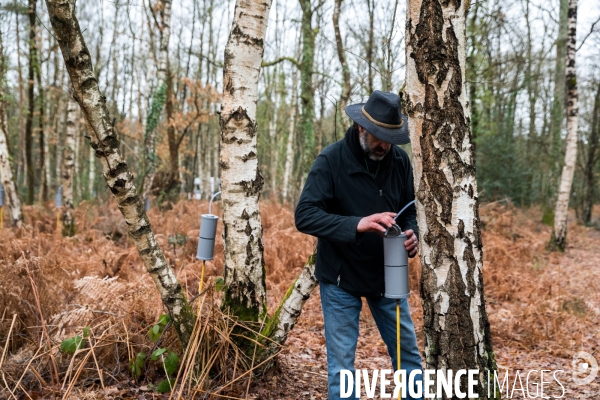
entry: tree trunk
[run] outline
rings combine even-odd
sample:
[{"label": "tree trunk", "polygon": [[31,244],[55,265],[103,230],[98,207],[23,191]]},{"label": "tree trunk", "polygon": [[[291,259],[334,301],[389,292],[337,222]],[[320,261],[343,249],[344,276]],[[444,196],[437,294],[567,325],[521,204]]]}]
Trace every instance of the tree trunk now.
[{"label": "tree trunk", "polygon": [[62,168],[63,173],[62,177],[63,195],[63,207],[62,218],[63,228],[62,232],[64,236],[73,236],[75,232],[75,224],[73,212],[74,205],[73,196],[73,179],[74,169],[75,147],[75,139],[77,135],[77,121],[79,108],[75,100],[70,95],[67,105],[67,114],[65,140],[63,151]]},{"label": "tree trunk", "polygon": [[266,337],[270,337],[269,345],[266,352],[262,358],[265,359],[278,349],[279,346],[284,344],[287,339],[289,333],[294,327],[301,313],[303,307],[317,285],[318,281],[314,275],[315,263],[316,256],[312,255],[297,278],[288,291],[274,314],[270,319],[262,334]]},{"label": "tree trunk", "polygon": [[40,153],[38,170],[40,173],[40,191],[39,195],[40,203],[43,204],[48,200],[48,183],[46,175],[47,141],[44,128],[45,128],[45,91],[42,84],[40,69],[41,71],[41,66],[38,62],[37,70],[38,90],[39,94],[38,98],[39,106],[39,116],[38,120],[39,138],[39,149]]},{"label": "tree trunk", "polygon": [[[551,169],[551,181],[550,188],[554,186],[554,180],[558,174],[561,151],[561,134],[562,126],[565,114],[565,61],[567,49],[567,30],[568,20],[569,0],[559,0],[559,14],[558,35],[556,43],[556,54],[554,74],[554,86],[553,99],[551,113]],[[544,198],[554,198],[555,193],[547,193],[548,195]],[[552,205],[546,204],[550,207]]]},{"label": "tree trunk", "polygon": [[277,180],[277,168],[279,156],[277,134],[277,123],[279,107],[277,81],[278,80],[277,68],[274,73],[275,77],[275,89],[271,106],[273,110],[273,114],[269,122],[269,133],[271,152],[270,157],[270,198],[275,201],[278,197]]},{"label": "tree trunk", "polygon": [[263,53],[264,40],[271,1],[237,0],[231,29],[225,52],[223,78],[224,87],[220,113],[221,141],[220,163],[222,170],[221,182],[222,188],[224,234],[224,276],[226,287],[224,306],[230,308],[231,312],[246,321],[255,321],[266,314],[266,294],[261,223],[258,204],[260,192],[263,186],[263,179],[258,169],[256,108],[258,91],[258,82]]},{"label": "tree trunk", "polygon": [[[21,204],[16,187],[11,166],[8,145],[8,132],[6,112],[5,107],[5,103],[1,95],[0,98],[0,178],[5,191],[6,201],[10,215],[11,225],[20,228],[22,227],[23,219],[21,208]],[[0,80],[3,80],[3,71],[0,71]],[[0,52],[0,58],[4,54]]]},{"label": "tree trunk", "polygon": [[551,240],[551,247],[564,251],[566,243],[567,227],[567,219],[569,200],[577,156],[578,126],[578,97],[577,80],[575,64],[576,52],[576,33],[577,11],[577,0],[569,0],[567,50],[565,76],[567,95],[567,132],[565,160],[561,176],[557,200],[554,213],[554,227]]},{"label": "tree trunk", "polygon": [[96,173],[94,151],[92,147],[90,147],[89,156],[88,162],[89,162],[88,186],[88,195],[90,199],[94,199],[95,195],[94,193]]},{"label": "tree trunk", "polygon": [[[3,95],[0,95],[0,180],[5,191],[5,197],[10,216],[11,226],[22,227],[23,217],[21,207],[21,202],[16,189],[16,184],[10,160],[8,125],[6,110],[6,104]],[[6,89],[4,85],[7,69],[7,58],[5,57],[3,39],[0,31],[0,93],[4,93]]]},{"label": "tree trunk", "polygon": [[[483,263],[474,152],[469,123],[468,101],[465,88],[465,30],[466,4],[457,0],[449,5],[439,0],[409,0],[407,7],[406,57],[407,63],[406,109],[409,116],[409,128],[413,152],[417,214],[420,233],[420,252],[422,268],[421,295],[423,300],[426,361],[426,368],[446,370],[473,369],[479,370],[479,399],[488,399],[487,371],[496,370],[495,356],[492,350],[490,328],[485,307],[482,271]],[[461,388],[466,392],[467,378],[461,380]]]},{"label": "tree trunk", "polygon": [[152,187],[158,161],[158,157],[156,153],[156,129],[166,98],[167,85],[166,80],[168,69],[168,49],[170,34],[171,0],[159,0],[161,7],[159,11],[161,26],[158,27],[160,35],[159,54],[157,73],[157,85],[152,97],[150,109],[148,111],[145,132],[146,166],[145,174],[142,187],[142,198],[146,200]]},{"label": "tree trunk", "polygon": [[598,151],[600,135],[600,83],[597,83],[598,86],[594,100],[594,104],[592,120],[591,133],[588,142],[588,155],[584,169],[585,189],[584,205],[583,208],[582,218],[585,224],[590,224],[592,217],[592,209],[594,204],[595,190],[595,176],[594,171],[596,164],[598,161]]},{"label": "tree trunk", "polygon": [[370,95],[374,90],[374,73],[373,64],[375,56],[374,51],[375,44],[374,43],[374,16],[375,0],[367,0],[369,22],[368,39],[366,53],[366,60],[368,69],[367,94]]},{"label": "tree trunk", "polygon": [[333,14],[333,21],[338,59],[342,69],[343,85],[338,108],[341,112],[341,119],[343,119],[344,111],[347,105],[350,96],[351,88],[349,67],[345,56],[345,52],[339,26],[339,18],[341,11],[341,5],[343,0],[335,0],[335,6]]},{"label": "tree trunk", "polygon": [[286,147],[286,159],[284,167],[283,184],[283,192],[282,194],[283,202],[287,202],[289,200],[290,184],[290,179],[292,174],[294,157],[293,145],[295,138],[295,124],[297,104],[297,72],[294,70],[291,90],[292,94],[290,107],[289,130]]},{"label": "tree trunk", "polygon": [[133,179],[119,150],[119,143],[102,95],[93,68],[89,51],[86,46],[75,13],[75,1],[47,0],[46,2],[54,34],[60,46],[74,91],[74,96],[80,106],[87,123],[91,128],[91,145],[101,162],[104,177],[108,187],[115,197],[117,204],[125,219],[128,232],[137,247],[138,252],[160,293],[163,303],[171,315],[176,330],[183,347],[187,346],[194,324],[193,312],[186,299],[182,289],[157,242],[149,220],[145,212],[143,203],[137,194]]},{"label": "tree trunk", "polygon": [[312,85],[315,45],[315,33],[312,28],[312,16],[313,12],[311,0],[300,0],[302,12],[301,30],[302,42],[302,55],[300,63],[300,78],[302,111],[300,117],[300,131],[304,133],[303,164],[301,170],[307,173],[315,158],[315,139],[314,124],[315,116],[314,93]]},{"label": "tree trunk", "polygon": [[35,105],[34,89],[35,83],[35,69],[37,65],[36,36],[36,4],[37,0],[29,0],[29,55],[28,78],[28,86],[27,90],[28,100],[28,111],[26,120],[25,135],[25,154],[27,193],[27,204],[32,205],[34,200],[35,170],[33,166],[32,148],[33,146],[33,121]]}]

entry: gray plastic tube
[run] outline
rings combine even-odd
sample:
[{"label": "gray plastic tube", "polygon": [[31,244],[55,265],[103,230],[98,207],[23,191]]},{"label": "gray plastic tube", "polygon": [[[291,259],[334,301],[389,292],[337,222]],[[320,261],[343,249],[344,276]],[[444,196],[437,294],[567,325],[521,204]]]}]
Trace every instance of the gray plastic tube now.
[{"label": "gray plastic tube", "polygon": [[4,206],[5,196],[5,191],[3,186],[0,182],[0,207]]},{"label": "gray plastic tube", "polygon": [[218,218],[217,216],[210,214],[203,214],[201,217],[201,222],[199,239],[196,258],[199,260],[212,260],[214,255],[214,248]]},{"label": "gray plastic tube", "polygon": [[409,279],[408,274],[408,255],[404,245],[406,239],[406,235],[395,230],[394,234],[389,234],[383,239],[384,249],[384,268],[385,290],[384,297],[392,299],[398,299],[410,297]]}]

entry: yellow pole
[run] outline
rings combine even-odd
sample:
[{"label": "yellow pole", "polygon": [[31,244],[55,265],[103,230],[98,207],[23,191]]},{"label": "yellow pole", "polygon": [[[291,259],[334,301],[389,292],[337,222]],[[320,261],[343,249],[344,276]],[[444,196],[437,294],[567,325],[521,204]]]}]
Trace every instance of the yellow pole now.
[{"label": "yellow pole", "polygon": [[0,229],[3,229],[4,228],[3,219],[3,208],[4,207],[0,206]]},{"label": "yellow pole", "polygon": [[[396,303],[397,335],[397,370],[399,371],[401,368],[401,335],[400,314],[400,300],[398,299],[397,298]],[[398,394],[398,399],[402,398],[401,397],[401,391],[399,391]]]},{"label": "yellow pole", "polygon": [[56,218],[56,228],[58,232],[60,229],[60,211],[57,211]]},{"label": "yellow pole", "polygon": [[202,292],[203,288],[203,284],[205,269],[205,260],[203,260],[203,262],[201,274],[201,278],[200,282],[199,291]]}]

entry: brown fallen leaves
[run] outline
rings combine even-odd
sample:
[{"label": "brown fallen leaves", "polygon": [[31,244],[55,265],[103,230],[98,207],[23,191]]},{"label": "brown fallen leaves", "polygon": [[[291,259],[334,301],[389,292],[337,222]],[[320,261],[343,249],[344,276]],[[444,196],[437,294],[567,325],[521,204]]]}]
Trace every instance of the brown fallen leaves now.
[{"label": "brown fallen leaves", "polygon": [[[127,239],[122,219],[114,203],[100,205],[84,202],[76,210],[76,236],[65,239],[57,233],[54,211],[25,206],[26,230],[0,230],[0,398],[22,397],[47,398],[68,394],[73,398],[168,398],[148,390],[161,377],[161,370],[149,365],[140,380],[132,381],[128,361],[139,352],[151,352],[154,346],[146,332],[163,311],[160,299],[131,242]],[[571,384],[571,355],[582,349],[599,357],[600,289],[600,232],[570,223],[566,253],[548,253],[545,248],[551,229],[540,223],[542,213],[536,209],[519,209],[503,203],[492,203],[481,206],[484,250],[484,280],[488,311],[498,363],[502,370],[563,369],[568,398],[594,399],[600,390],[596,382],[584,387]],[[326,398],[327,369],[323,324],[317,288],[306,304],[298,325],[291,333],[274,373],[254,379],[247,398],[266,399]],[[296,232],[290,207],[265,202],[261,209],[263,226],[269,309],[273,310],[314,249],[315,239]],[[207,202],[181,201],[165,214],[153,208],[149,215],[161,246],[191,299],[197,295],[202,265],[195,257],[200,216],[208,207]],[[356,368],[390,368],[389,356],[366,306],[361,319],[361,330],[356,359]],[[411,260],[411,308],[420,348],[423,349],[422,312],[419,295],[419,260]],[[93,333],[74,357],[58,351],[61,340],[81,333],[86,325]],[[220,223],[214,260],[206,263],[206,281],[222,274],[222,244]],[[175,337],[167,333],[159,345],[177,349]],[[245,397],[245,383],[233,389],[226,395]],[[178,234],[186,238],[185,242],[174,240]],[[219,214],[218,203],[212,211]]]}]

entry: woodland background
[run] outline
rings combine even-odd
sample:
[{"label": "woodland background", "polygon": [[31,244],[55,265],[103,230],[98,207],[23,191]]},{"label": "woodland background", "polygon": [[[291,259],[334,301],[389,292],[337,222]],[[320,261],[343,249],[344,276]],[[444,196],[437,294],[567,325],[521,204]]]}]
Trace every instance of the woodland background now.
[{"label": "woodland background", "polygon": [[[342,110],[342,104],[364,101],[374,89],[400,91],[404,79],[404,5],[397,2],[356,1],[340,2],[338,22],[347,69],[341,69],[332,18],[336,7],[332,2],[274,2],[267,34],[258,105],[259,143],[259,165],[265,180],[263,198],[293,203],[298,197],[305,174],[316,154],[327,145],[341,138],[350,122]],[[477,149],[477,177],[482,201],[508,198],[519,205],[541,204],[549,210],[553,208],[563,161],[565,129],[564,82],[564,54],[557,55],[560,4],[525,0],[504,2],[491,0],[472,3],[468,18],[467,84],[472,116],[471,126]],[[155,193],[178,187],[171,199],[176,199],[178,192],[193,192],[194,177],[201,177],[202,199],[210,197],[210,177],[219,177],[218,152],[219,133],[218,116],[223,54],[234,3],[217,0],[191,0],[173,3],[171,34],[168,57],[170,105],[158,117],[158,140],[159,176],[154,185]],[[24,204],[43,203],[51,200],[60,185],[69,85],[58,46],[52,35],[44,2],[37,2],[36,18],[31,21],[28,3],[3,1],[0,13],[3,58],[2,95],[5,100],[10,149],[16,182]],[[78,17],[121,142],[122,150],[140,187],[144,172],[143,138],[157,71],[158,33],[155,10],[145,1],[78,2]],[[600,98],[598,12],[592,0],[579,2],[577,74],[580,101],[579,148],[571,203],[582,218],[586,201],[598,202],[597,180]],[[78,117],[75,147],[74,188],[75,203],[93,198],[107,199],[107,190],[88,142],[86,125]],[[26,142],[31,142],[31,163],[27,163]],[[27,181],[28,170],[33,170],[33,181]],[[33,21],[34,45],[29,40]]]},{"label": "woodland background", "polygon": [[[2,338],[12,338],[1,354],[2,396],[10,391],[34,398],[55,395],[77,398],[154,397],[152,385],[165,377],[159,366],[148,364],[139,379],[130,378],[131,361],[139,351],[151,352],[157,347],[146,335],[164,311],[153,284],[145,272],[99,170],[99,164],[89,146],[89,133],[81,116],[68,120],[69,83],[58,46],[51,32],[44,1],[0,2],[1,86],[13,171],[23,206],[26,229],[0,231],[0,275],[13,278],[0,285]],[[572,193],[567,253],[546,251],[564,152],[565,127],[564,54],[559,50],[560,12],[566,1],[473,1],[467,19],[467,86],[471,107],[471,129],[475,140],[483,233],[486,295],[496,353],[500,369],[570,369],[571,355],[582,348],[597,355],[600,306],[597,284],[600,273],[598,192],[600,121],[600,15],[595,1],[580,1],[578,27],[579,151]],[[168,61],[167,98],[164,110],[153,113],[151,106],[157,83],[159,36],[156,5],[145,1],[77,2],[78,17],[126,159],[139,187],[145,172],[144,134],[150,120],[158,121],[158,171],[149,215],[159,241],[190,299],[197,295],[201,265],[195,258],[200,213],[205,213],[219,173],[219,118],[223,55],[234,3],[217,0],[191,0],[173,3]],[[341,138],[349,123],[343,111],[344,104],[363,101],[374,89],[400,91],[404,77],[404,4],[371,0],[273,2],[263,59],[258,106],[258,159],[264,180],[262,210],[269,307],[275,307],[313,250],[315,240],[294,230],[292,211],[311,161],[325,146]],[[324,398],[326,380],[323,330],[318,294],[314,292],[283,353],[279,373],[257,380],[249,389],[244,381],[222,392],[235,397],[274,398]],[[54,196],[61,182],[67,126],[76,126],[74,169],[75,236],[63,238],[55,217]],[[387,368],[384,347],[367,312],[362,319],[357,368]],[[59,347],[62,340],[82,333],[85,326],[91,327],[87,350],[75,356],[40,352],[46,339]],[[418,260],[411,262],[411,304],[420,344],[423,349]],[[206,264],[210,283],[222,273],[222,244],[218,238],[214,261]],[[594,398],[600,390],[596,383],[586,387],[568,386],[570,398]],[[179,352],[173,332],[161,344]],[[195,189],[200,191],[201,201],[185,200]]]}]

